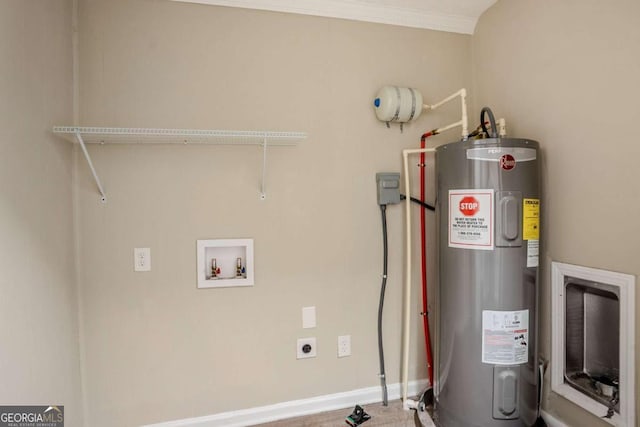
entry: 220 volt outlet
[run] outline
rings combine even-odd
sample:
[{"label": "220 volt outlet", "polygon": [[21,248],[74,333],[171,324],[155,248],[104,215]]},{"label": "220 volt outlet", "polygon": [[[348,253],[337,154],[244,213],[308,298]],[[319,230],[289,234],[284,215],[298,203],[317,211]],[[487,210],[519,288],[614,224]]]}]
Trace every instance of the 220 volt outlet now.
[{"label": "220 volt outlet", "polygon": [[297,359],[311,358],[316,357],[317,353],[316,352],[316,337],[310,337],[308,338],[302,338],[297,340]]}]

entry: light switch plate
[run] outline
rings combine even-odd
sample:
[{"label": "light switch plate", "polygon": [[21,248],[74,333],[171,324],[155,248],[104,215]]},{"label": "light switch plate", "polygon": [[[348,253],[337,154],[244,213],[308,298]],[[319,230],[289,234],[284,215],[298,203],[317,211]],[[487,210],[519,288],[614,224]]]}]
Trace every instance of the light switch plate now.
[{"label": "light switch plate", "polygon": [[302,327],[305,329],[312,328],[316,328],[316,306],[311,306],[309,307],[302,307]]}]

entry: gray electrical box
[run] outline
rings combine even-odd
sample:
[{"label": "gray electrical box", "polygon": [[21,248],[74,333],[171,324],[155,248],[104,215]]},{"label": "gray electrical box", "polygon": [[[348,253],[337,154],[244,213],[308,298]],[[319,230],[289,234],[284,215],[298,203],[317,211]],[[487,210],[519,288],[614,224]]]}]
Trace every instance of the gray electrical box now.
[{"label": "gray electrical box", "polygon": [[379,205],[396,204],[400,202],[400,174],[398,173],[380,172],[376,174],[377,192],[377,201]]}]

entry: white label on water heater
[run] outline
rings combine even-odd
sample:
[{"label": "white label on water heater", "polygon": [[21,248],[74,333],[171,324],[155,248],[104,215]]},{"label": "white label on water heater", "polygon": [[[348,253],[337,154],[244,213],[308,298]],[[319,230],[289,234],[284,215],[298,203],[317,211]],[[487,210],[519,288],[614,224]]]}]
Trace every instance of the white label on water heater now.
[{"label": "white label on water heater", "polygon": [[529,349],[528,351],[529,314],[529,310],[511,311],[495,311],[483,310],[482,315],[482,363],[498,365],[506,365],[523,364],[528,362]]},{"label": "white label on water heater", "polygon": [[539,240],[527,240],[527,267],[539,267]]},{"label": "white label on water heater", "polygon": [[449,190],[449,210],[448,233],[449,247],[470,249],[489,250],[494,249],[494,189],[473,189],[471,190]]}]

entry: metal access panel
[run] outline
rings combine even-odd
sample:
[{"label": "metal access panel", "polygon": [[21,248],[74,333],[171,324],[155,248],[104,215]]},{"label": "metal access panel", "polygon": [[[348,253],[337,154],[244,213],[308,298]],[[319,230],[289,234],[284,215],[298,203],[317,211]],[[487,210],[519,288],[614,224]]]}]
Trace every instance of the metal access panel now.
[{"label": "metal access panel", "polygon": [[436,206],[439,254],[438,265],[439,282],[437,299],[436,382],[435,387],[437,416],[442,427],[531,427],[536,421],[538,400],[537,389],[538,250],[540,221],[539,146],[536,141],[510,138],[495,138],[456,142],[441,146],[436,150],[437,188],[438,194]]},{"label": "metal access panel", "polygon": [[494,366],[493,391],[493,419],[519,419],[518,404],[518,390],[519,366],[512,367],[508,367]]},{"label": "metal access panel", "polygon": [[[614,398],[613,391],[617,394],[619,389],[620,367],[620,300],[619,289],[608,284],[565,276],[564,290],[565,302],[565,382],[574,388],[606,406],[611,406]],[[620,413],[619,401],[613,403],[614,410]],[[609,385],[611,392],[603,391],[602,384]]]}]

